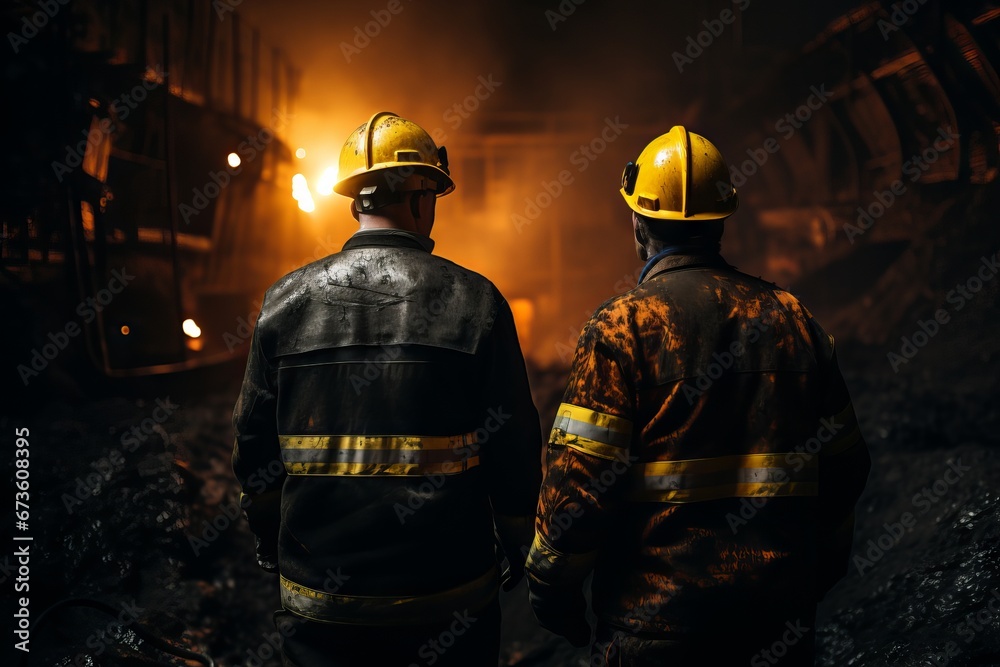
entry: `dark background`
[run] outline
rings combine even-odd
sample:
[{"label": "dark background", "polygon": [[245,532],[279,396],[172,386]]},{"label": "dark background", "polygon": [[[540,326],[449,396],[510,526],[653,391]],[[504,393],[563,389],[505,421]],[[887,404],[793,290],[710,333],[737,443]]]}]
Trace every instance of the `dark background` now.
[{"label": "dark background", "polygon": [[[44,7],[13,1],[4,12],[3,103],[7,114],[2,179],[4,351],[8,364],[0,422],[9,493],[14,494],[15,428],[31,432],[31,616],[69,597],[138,606],[137,621],[78,606],[53,609],[32,633],[32,664],[180,664],[136,631],[141,627],[226,665],[275,664],[267,640],[278,581],[255,567],[247,526],[233,511],[238,491],[230,469],[231,417],[256,307],[266,285],[290,269],[339,249],[356,227],[343,198],[321,194],[320,181],[349,133],[376,111],[389,110],[418,122],[448,147],[458,190],[438,202],[437,253],[486,274],[513,304],[544,431],[551,425],[579,329],[598,303],[633,286],[641,264],[634,254],[627,208],[617,192],[622,168],[652,139],[678,123],[713,140],[736,171],[741,207],[728,222],[722,252],[732,263],[796,293],[837,339],[838,352],[872,456],[873,469],[858,511],[854,564],[820,606],[818,665],[1000,665],[997,428],[998,326],[996,272],[1000,106],[1000,5],[990,2],[827,3],[773,2],[445,2],[402,0],[387,15],[389,2],[74,2],[61,6],[25,44],[12,39]],[[503,665],[586,665],[588,658],[534,624],[523,585],[505,596]],[[60,180],[56,168],[97,116],[117,118],[106,173],[85,163]],[[245,169],[188,224],[178,212],[222,168],[229,151],[241,152]],[[100,292],[120,264],[137,276],[92,324],[75,306]],[[34,376],[18,370],[73,321],[83,328]],[[113,103],[145,80],[154,90],[125,117]],[[237,147],[264,127],[276,132],[257,158]],[[295,207],[291,181],[300,172],[309,184],[314,208]],[[14,588],[13,545],[0,551],[3,595]],[[592,158],[581,158],[609,123],[621,129]],[[191,315],[202,328],[199,339],[182,334],[179,322]],[[554,196],[551,183],[566,169],[573,180]],[[969,467],[954,484],[942,481],[952,465]],[[912,529],[893,535],[906,512],[914,517]],[[390,16],[363,40],[366,24]],[[713,24],[728,9],[737,20]],[[136,446],[122,439],[138,427]]]}]

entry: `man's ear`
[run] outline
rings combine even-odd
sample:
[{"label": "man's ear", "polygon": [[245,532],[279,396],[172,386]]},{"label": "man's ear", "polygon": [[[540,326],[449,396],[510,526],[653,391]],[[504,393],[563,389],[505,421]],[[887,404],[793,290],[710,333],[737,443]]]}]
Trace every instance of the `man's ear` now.
[{"label": "man's ear", "polygon": [[359,214],[354,201],[353,198],[350,205],[350,210],[353,218],[357,221],[359,221]]}]

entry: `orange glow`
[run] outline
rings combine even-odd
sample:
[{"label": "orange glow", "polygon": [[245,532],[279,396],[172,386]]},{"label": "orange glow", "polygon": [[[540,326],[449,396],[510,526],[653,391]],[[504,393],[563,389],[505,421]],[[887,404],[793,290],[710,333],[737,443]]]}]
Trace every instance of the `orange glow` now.
[{"label": "orange glow", "polygon": [[120,330],[122,335],[125,336],[129,335],[130,331],[130,327],[126,325],[122,325]]},{"label": "orange glow", "polygon": [[531,299],[523,298],[515,298],[508,301],[510,307],[514,318],[519,340],[523,348],[530,348],[532,329],[535,313],[535,304]]},{"label": "orange glow", "polygon": [[230,167],[235,168],[241,164],[241,160],[238,154],[234,152],[230,152],[227,157],[227,161]]}]

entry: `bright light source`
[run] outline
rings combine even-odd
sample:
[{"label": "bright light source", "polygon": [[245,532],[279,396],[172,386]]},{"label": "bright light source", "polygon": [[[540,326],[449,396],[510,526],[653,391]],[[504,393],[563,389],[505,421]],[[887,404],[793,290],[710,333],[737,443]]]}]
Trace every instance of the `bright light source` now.
[{"label": "bright light source", "polygon": [[293,176],[292,181],[292,196],[298,203],[299,208],[305,212],[313,212],[315,209],[314,201],[306,179],[303,174],[299,173]]},{"label": "bright light source", "polygon": [[194,320],[189,318],[184,320],[182,323],[182,331],[188,336],[192,338],[198,338],[201,334],[201,330],[195,322]]},{"label": "bright light source", "polygon": [[317,191],[319,195],[328,196],[332,194],[334,185],[337,179],[338,173],[337,167],[328,167],[322,174],[317,185]]},{"label": "bright light source", "polygon": [[227,157],[227,161],[230,167],[235,168],[241,164],[241,160],[238,154],[234,152],[230,152]]},{"label": "bright light source", "polygon": [[306,151],[305,149],[300,147],[295,151],[295,155],[297,158],[302,159],[306,157]]},{"label": "bright light source", "polygon": [[303,192],[307,191],[308,187],[306,179],[304,175],[300,173],[298,173],[292,176],[292,196],[297,202],[302,196]]},{"label": "bright light source", "polygon": [[122,325],[120,330],[122,335],[126,336],[130,334],[130,330],[129,326],[125,325]]}]

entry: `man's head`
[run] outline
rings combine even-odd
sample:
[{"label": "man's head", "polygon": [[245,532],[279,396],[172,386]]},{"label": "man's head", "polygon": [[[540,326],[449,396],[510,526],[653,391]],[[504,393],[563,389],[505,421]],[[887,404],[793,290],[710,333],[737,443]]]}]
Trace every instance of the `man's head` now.
[{"label": "man's head", "polygon": [[738,198],[723,157],[716,147],[701,135],[690,133],[682,126],[674,126],[669,132],[656,138],[645,147],[635,162],[629,162],[623,172],[621,194],[631,209],[637,255],[644,260],[668,246],[680,246],[716,251],[722,235],[724,220],[738,208]]},{"label": "man's head", "polygon": [[644,261],[670,246],[693,251],[718,252],[724,229],[724,220],[715,220],[699,221],[680,224],[672,221],[664,221],[640,215],[632,211],[633,230],[637,256]]},{"label": "man's head", "polygon": [[363,229],[380,227],[402,229],[429,236],[434,222],[436,198],[453,192],[455,185],[449,174],[447,153],[444,147],[437,147],[431,137],[418,125],[389,112],[378,112],[349,136],[342,149],[339,162],[340,179],[334,186],[334,192],[352,198],[351,211]]}]

